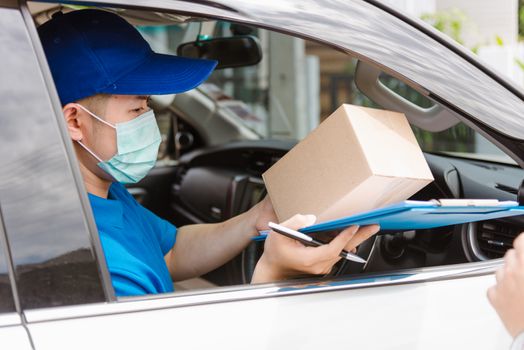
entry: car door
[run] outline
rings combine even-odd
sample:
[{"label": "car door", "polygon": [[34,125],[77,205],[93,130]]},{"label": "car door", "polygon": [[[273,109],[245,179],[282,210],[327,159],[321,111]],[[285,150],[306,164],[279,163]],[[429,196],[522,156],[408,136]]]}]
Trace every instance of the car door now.
[{"label": "car door", "polygon": [[[318,281],[245,287],[224,288],[202,292],[180,292],[173,295],[125,299],[113,304],[59,308],[51,310],[31,310],[26,313],[31,334],[37,349],[65,349],[74,344],[77,349],[90,349],[98,347],[153,348],[169,346],[191,349],[221,348],[234,349],[270,349],[289,348],[312,349],[346,346],[364,349],[433,349],[452,348],[501,349],[508,348],[511,341],[494,312],[490,312],[485,295],[486,288],[493,283],[493,275],[458,266],[452,271],[433,270],[419,271],[412,274],[375,276],[324,283]],[[86,328],[92,336],[85,337]],[[489,272],[494,267],[484,266]]]},{"label": "car door", "polygon": [[0,345],[4,349],[34,348],[35,344],[31,340],[24,312],[31,309],[103,302],[114,299],[110,283],[102,284],[103,279],[110,280],[106,269],[101,269],[95,259],[104,260],[97,234],[91,237],[89,227],[94,227],[92,219],[86,212],[85,190],[79,192],[77,186],[82,184],[76,163],[72,167],[67,154],[72,154],[71,144],[64,145],[55,119],[57,115],[51,105],[48,88],[53,89],[52,81],[45,81],[30,39],[26,21],[17,3],[13,2],[0,2],[0,40],[2,51],[0,70],[1,81],[0,89],[4,102],[0,107],[0,216]]},{"label": "car door", "polygon": [[[50,227],[64,218],[63,211],[75,213],[73,221],[60,228],[59,240],[67,239],[66,231],[78,232],[76,244],[66,245],[69,252],[73,246],[89,251],[83,259],[91,273],[94,260],[98,265],[97,273],[86,274],[90,282],[84,285],[75,283],[80,277],[68,273],[61,276],[55,271],[46,276],[70,277],[74,288],[65,291],[61,297],[52,296],[60,287],[46,291],[46,297],[39,296],[21,305],[35,349],[123,347],[128,348],[146,348],[160,346],[177,346],[187,348],[219,347],[264,349],[289,347],[302,349],[348,345],[366,349],[468,347],[487,349],[506,347],[510,340],[485,298],[485,290],[493,281],[493,271],[501,261],[412,270],[395,273],[342,278],[333,281],[303,280],[256,286],[242,286],[137,298],[112,299],[105,264],[92,225],[92,221],[75,166],[64,164],[67,158],[72,164],[76,161],[64,132],[58,101],[29,13],[23,8],[24,12],[13,15],[17,22],[25,21],[27,32],[20,32],[22,43],[35,45],[22,47],[37,56],[41,72],[33,70],[31,76],[44,77],[47,87],[41,83],[31,84],[31,97],[49,94],[44,102],[36,103],[36,98],[22,105],[26,115],[42,115],[41,124],[48,125],[51,119],[63,134],[48,130],[51,139],[61,139],[67,154],[52,147],[42,148],[62,155],[57,162],[62,172],[52,172],[47,168],[26,170],[30,180],[36,184],[40,173],[58,179],[67,187],[61,193],[61,206],[55,207],[56,201],[48,199],[40,205],[27,208],[34,227]],[[283,1],[278,4],[245,4],[235,1],[205,4],[198,3],[150,1],[147,6],[209,16],[221,16],[233,20],[262,24],[306,36],[316,37],[344,47],[343,35],[356,38],[366,32],[366,41],[352,48],[360,55],[378,61],[381,50],[367,44],[391,44],[390,28],[375,28],[367,19],[374,19],[374,24],[394,23],[401,33],[409,32],[404,22],[399,22],[391,15],[360,1],[332,2],[326,13],[316,2],[308,2],[309,9],[294,1]],[[16,225],[24,220],[18,215],[21,208],[12,205],[6,230],[9,237],[28,236],[26,227]],[[420,78],[409,65],[395,65],[394,59],[407,58],[402,54],[403,44],[395,42],[399,46],[391,48],[398,56],[385,59],[385,64],[413,79]],[[344,34],[336,32],[341,28],[324,18],[328,14],[337,15],[338,8],[353,26],[345,27]],[[512,94],[482,74],[480,79],[520,108]],[[15,267],[24,243],[18,239],[10,242]],[[24,197],[6,196],[21,201],[33,193],[35,201],[42,201],[42,190],[51,191],[43,185]],[[477,104],[463,107],[473,114],[486,112]],[[465,65],[463,61],[454,56],[449,64]],[[92,293],[78,293],[86,285],[92,287]],[[47,287],[50,281],[45,279],[35,281]],[[470,91],[470,98],[481,96],[478,92]],[[436,49],[442,60],[442,47],[429,47]],[[420,77],[424,87],[433,85]],[[26,87],[17,85],[17,91],[24,92]],[[20,110],[11,106],[10,115]],[[113,0],[115,6],[126,5]],[[45,215],[43,209],[54,209]]]},{"label": "car door", "polygon": [[[0,207],[0,344],[14,348],[27,349],[31,349],[31,343],[27,332],[22,322],[19,305],[16,305],[14,295],[16,295],[16,289],[12,283],[13,281],[12,269],[10,269],[10,261],[8,257],[8,253],[4,228]],[[5,26],[6,23],[11,23],[10,19],[19,11],[11,4],[0,2],[0,25],[1,29],[0,40],[3,44],[9,42],[6,38],[8,33],[12,33],[16,29]],[[0,125],[2,125],[7,117],[5,111],[0,109]],[[19,30],[24,30],[23,23],[19,23]],[[5,135],[2,134],[0,144],[4,139]],[[5,85],[1,84],[0,89]]]},{"label": "car door", "polygon": [[[13,283],[13,275],[8,254],[5,233],[3,229],[1,214],[0,209],[0,344],[15,349],[32,349],[30,338],[28,332],[23,323],[20,312],[20,306],[16,301],[14,297],[16,294],[16,288]],[[0,8],[0,18],[5,14],[4,9]]]}]

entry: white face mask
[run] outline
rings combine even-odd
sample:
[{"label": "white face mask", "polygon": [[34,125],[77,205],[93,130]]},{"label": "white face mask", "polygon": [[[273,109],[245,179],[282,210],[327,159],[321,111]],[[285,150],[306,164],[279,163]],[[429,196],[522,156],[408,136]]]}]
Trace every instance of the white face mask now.
[{"label": "white face mask", "polygon": [[124,184],[135,183],[141,180],[154,166],[157,159],[159,146],[161,142],[161,135],[155,117],[153,110],[149,110],[130,121],[114,125],[97,116],[81,105],[75,104],[96,119],[110,127],[116,129],[117,145],[117,154],[107,161],[104,161],[81,142],[77,141],[83,148],[99,161],[98,166],[110,175],[117,181]]}]

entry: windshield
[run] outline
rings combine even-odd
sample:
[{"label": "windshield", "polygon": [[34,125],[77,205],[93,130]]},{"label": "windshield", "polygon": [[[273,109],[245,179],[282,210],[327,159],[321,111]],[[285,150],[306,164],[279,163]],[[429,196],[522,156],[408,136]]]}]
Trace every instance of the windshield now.
[{"label": "windshield", "polygon": [[[327,46],[286,35],[252,27],[251,35],[259,38],[263,54],[262,62],[254,66],[216,70],[206,82],[198,90],[215,102],[216,116],[222,118],[249,132],[242,133],[241,139],[276,139],[299,140],[304,137],[343,103],[347,103],[376,108],[382,107],[361,93],[357,88],[354,81],[356,60],[346,54]],[[513,160],[487,140],[465,124],[460,123],[442,132],[431,132],[412,126],[415,135],[423,151],[460,157],[515,164]],[[212,37],[225,37],[233,35],[230,22],[218,22],[192,23],[170,26],[169,30],[161,30],[157,27],[146,27],[141,30],[149,39],[169,37],[170,46],[155,47],[158,51],[175,52],[179,43],[195,40],[198,35],[202,35],[202,28],[207,28]],[[383,75],[380,79],[388,87],[410,101],[424,108],[430,107],[434,103],[401,81],[391,76]],[[231,140],[226,137],[219,140]]]}]

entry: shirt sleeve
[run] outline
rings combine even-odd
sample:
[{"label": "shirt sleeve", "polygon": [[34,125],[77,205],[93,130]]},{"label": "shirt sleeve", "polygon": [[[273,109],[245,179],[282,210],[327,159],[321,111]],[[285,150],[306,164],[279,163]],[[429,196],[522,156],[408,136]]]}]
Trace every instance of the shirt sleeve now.
[{"label": "shirt sleeve", "polygon": [[145,215],[148,219],[148,221],[152,226],[160,245],[163,255],[167,254],[174,245],[176,241],[177,228],[172,224],[168,221],[161,218],[147,209],[143,207],[141,207]]},{"label": "shirt sleeve", "polygon": [[114,191],[118,192],[119,196],[125,197],[125,201],[129,201],[133,204],[140,215],[144,216],[145,221],[151,226],[161,248],[163,255],[167,254],[171,248],[172,248],[176,241],[177,228],[168,221],[161,218],[138,203],[125,187],[119,183],[114,183],[113,185]]}]

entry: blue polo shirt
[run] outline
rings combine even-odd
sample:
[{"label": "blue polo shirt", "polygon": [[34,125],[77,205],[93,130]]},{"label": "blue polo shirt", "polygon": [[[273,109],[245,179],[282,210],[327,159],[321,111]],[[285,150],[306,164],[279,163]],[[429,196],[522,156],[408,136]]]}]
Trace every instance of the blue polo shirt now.
[{"label": "blue polo shirt", "polygon": [[110,187],[107,199],[96,196],[89,193],[88,195],[103,248],[116,296],[126,296],[170,292],[174,291],[171,278],[164,260],[164,255],[174,246],[177,231],[176,227],[167,221],[160,218],[139,204],[121,183],[113,183]]}]

